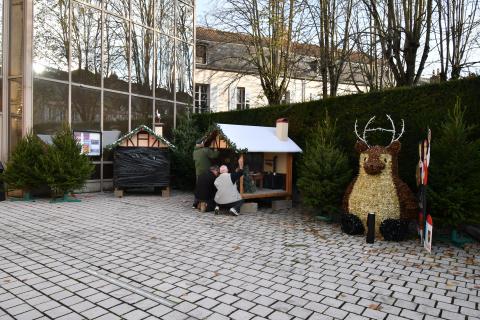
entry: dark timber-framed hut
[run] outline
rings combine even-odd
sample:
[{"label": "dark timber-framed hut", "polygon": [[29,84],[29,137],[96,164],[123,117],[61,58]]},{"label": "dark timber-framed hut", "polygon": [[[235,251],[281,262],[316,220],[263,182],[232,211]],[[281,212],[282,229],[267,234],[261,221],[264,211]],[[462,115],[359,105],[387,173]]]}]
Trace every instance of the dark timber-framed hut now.
[{"label": "dark timber-framed hut", "polygon": [[107,148],[113,150],[114,157],[113,176],[113,185],[116,191],[123,190],[129,188],[139,188],[152,187],[158,189],[163,189],[162,194],[169,195],[170,175],[170,150],[175,146],[145,125],[141,125],[118,139]]}]

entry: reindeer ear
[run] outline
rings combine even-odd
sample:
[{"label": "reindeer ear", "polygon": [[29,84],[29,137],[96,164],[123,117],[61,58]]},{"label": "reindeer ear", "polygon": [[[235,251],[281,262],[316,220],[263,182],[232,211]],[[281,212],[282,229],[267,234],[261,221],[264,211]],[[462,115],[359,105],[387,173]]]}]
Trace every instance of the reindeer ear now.
[{"label": "reindeer ear", "polygon": [[355,150],[359,153],[361,153],[367,150],[368,149],[368,145],[365,142],[358,140],[355,145]]},{"label": "reindeer ear", "polygon": [[399,153],[401,148],[401,143],[397,140],[395,140],[386,148],[390,153],[395,155]]}]

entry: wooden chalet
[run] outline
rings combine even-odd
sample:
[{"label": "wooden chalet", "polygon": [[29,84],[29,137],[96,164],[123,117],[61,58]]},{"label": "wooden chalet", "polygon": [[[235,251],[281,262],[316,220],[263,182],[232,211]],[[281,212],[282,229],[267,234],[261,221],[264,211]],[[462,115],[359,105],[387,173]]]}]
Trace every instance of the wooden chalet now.
[{"label": "wooden chalet", "polygon": [[[245,153],[245,165],[248,166],[250,178],[254,181],[256,186],[255,191],[250,193],[246,192],[244,185],[243,176],[240,180],[240,193],[243,199],[278,198],[290,199],[292,195],[292,181],[293,153],[303,152],[298,145],[288,137],[288,122],[284,119],[278,119],[276,127],[270,127],[224,124],[217,124],[207,135],[205,142],[210,148],[219,149],[224,155],[226,150],[232,153]],[[220,164],[224,164],[224,160],[220,157]]]}]

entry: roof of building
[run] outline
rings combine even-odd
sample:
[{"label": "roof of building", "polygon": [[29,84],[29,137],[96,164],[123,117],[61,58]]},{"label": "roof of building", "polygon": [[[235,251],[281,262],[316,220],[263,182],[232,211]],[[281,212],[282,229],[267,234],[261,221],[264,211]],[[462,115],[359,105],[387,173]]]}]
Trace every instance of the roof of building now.
[{"label": "roof of building", "polygon": [[302,152],[302,150],[294,141],[289,138],[283,141],[276,137],[276,127],[253,126],[226,124],[217,124],[223,136],[235,144],[236,149],[239,150],[247,149],[248,152],[264,152],[287,153],[295,153]]},{"label": "roof of building", "polygon": [[140,125],[140,126],[136,128],[124,135],[120,137],[115,141],[107,146],[105,147],[108,149],[112,149],[120,145],[122,141],[129,138],[133,136],[139,132],[144,131],[148,132],[149,134],[153,136],[158,140],[162,142],[170,148],[175,148],[175,146],[163,137],[156,134],[152,129],[145,125]]},{"label": "roof of building", "polygon": [[[196,39],[202,41],[209,41],[223,43],[228,43],[243,44],[247,43],[251,37],[250,35],[246,34],[224,31],[212,28],[197,26],[196,29]],[[302,55],[309,56],[315,56],[319,55],[320,47],[317,45],[312,44],[294,43],[295,52]],[[350,53],[350,58],[352,62],[366,62],[368,57],[365,54],[357,52]]]},{"label": "roof of building", "polygon": [[[196,27],[196,36],[197,44],[204,44],[207,48],[206,61],[202,63],[196,63],[197,70],[205,69],[212,70],[237,72],[244,74],[258,74],[258,68],[252,58],[248,48],[252,46],[249,34],[230,32],[204,27]],[[321,81],[320,64],[320,47],[314,44],[293,43],[293,47],[296,57],[290,77],[293,78],[306,80]],[[364,73],[360,70],[362,65],[369,62],[370,58],[366,54],[359,52],[350,52],[339,80],[341,84],[346,84],[356,83],[362,85],[366,85],[366,79]]]}]

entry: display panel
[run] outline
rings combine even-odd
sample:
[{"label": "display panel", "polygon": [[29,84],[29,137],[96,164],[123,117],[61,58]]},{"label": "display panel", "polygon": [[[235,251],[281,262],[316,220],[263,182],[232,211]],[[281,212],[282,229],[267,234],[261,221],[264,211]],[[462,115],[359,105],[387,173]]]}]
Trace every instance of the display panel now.
[{"label": "display panel", "polygon": [[82,145],[81,153],[91,157],[96,156],[101,156],[101,152],[102,148],[101,143],[101,132],[89,131],[74,131],[74,137]]}]

